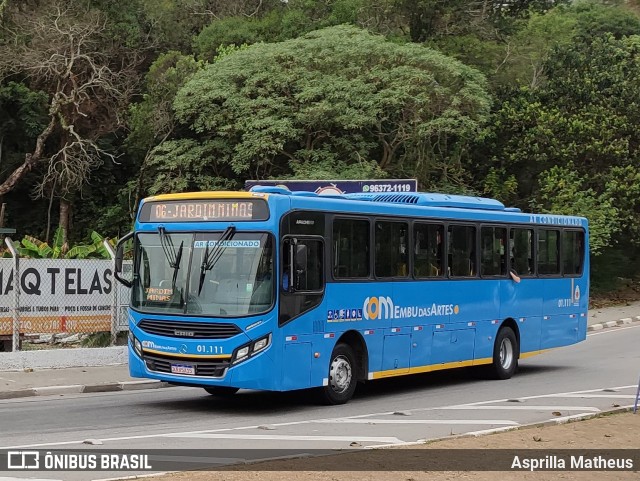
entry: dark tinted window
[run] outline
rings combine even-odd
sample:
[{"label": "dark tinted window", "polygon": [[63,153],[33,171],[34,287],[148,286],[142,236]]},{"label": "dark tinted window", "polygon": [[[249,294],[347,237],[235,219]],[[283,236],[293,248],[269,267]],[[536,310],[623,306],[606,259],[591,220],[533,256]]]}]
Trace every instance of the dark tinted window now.
[{"label": "dark tinted window", "polygon": [[538,270],[539,274],[547,275],[560,274],[559,251],[559,231],[547,229],[540,229],[538,233]]},{"label": "dark tinted window", "polygon": [[582,266],[584,255],[584,233],[581,231],[563,231],[563,267],[565,275],[579,275],[582,271]]},{"label": "dark tinted window", "polygon": [[456,277],[467,277],[477,275],[475,244],[475,227],[451,225],[449,228],[449,241],[448,246],[450,275]]},{"label": "dark tinted window", "polygon": [[333,270],[335,278],[368,278],[370,273],[369,256],[370,249],[369,232],[369,222],[365,220],[347,219],[335,219],[333,223]]},{"label": "dark tinted window", "polygon": [[506,239],[506,228],[500,227],[481,227],[481,274],[484,276],[506,275],[506,255],[505,251]]},{"label": "dark tinted window", "polygon": [[323,245],[322,241],[314,239],[297,238],[295,242],[290,238],[283,240],[282,256],[281,289],[282,294],[279,305],[279,324],[283,325],[303,313],[317,306],[321,301],[323,296],[322,292],[324,288],[323,269]]},{"label": "dark tinted window", "polygon": [[417,277],[435,277],[442,276],[444,271],[443,259],[444,257],[444,228],[442,225],[430,224],[416,224],[414,226],[414,275]]},{"label": "dark tinted window", "polygon": [[408,224],[400,222],[377,221],[375,225],[375,275],[378,277],[404,277],[408,275]]},{"label": "dark tinted window", "polygon": [[535,274],[533,255],[534,249],[534,231],[531,229],[512,228],[510,231],[510,256],[511,268],[520,276],[529,276]]}]

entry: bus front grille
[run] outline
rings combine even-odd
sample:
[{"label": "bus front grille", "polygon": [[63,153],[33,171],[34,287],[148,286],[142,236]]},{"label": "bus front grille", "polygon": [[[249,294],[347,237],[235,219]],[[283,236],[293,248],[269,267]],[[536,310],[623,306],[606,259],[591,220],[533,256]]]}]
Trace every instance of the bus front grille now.
[{"label": "bus front grille", "polygon": [[169,358],[153,355],[149,355],[145,353],[143,357],[145,364],[150,371],[172,374],[171,365],[186,365],[195,367],[195,376],[220,378],[224,376],[230,364],[230,360],[201,360],[197,358]]},{"label": "bus front grille", "polygon": [[143,320],[137,325],[140,329],[149,334],[175,338],[200,339],[226,339],[241,333],[240,328],[234,324],[228,323],[215,323],[193,322],[155,320]]}]

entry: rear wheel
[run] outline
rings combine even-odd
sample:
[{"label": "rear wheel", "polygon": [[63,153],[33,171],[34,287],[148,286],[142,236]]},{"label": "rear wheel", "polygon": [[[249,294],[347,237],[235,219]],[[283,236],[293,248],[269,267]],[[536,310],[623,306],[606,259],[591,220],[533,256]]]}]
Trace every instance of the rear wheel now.
[{"label": "rear wheel", "polygon": [[512,377],[516,370],[518,365],[519,349],[517,338],[512,328],[508,327],[504,327],[499,330],[494,346],[493,355],[493,361],[491,367],[491,374],[494,379],[508,379]]},{"label": "rear wheel", "polygon": [[229,397],[235,394],[239,389],[239,388],[228,387],[224,386],[212,386],[210,387],[205,387],[204,389],[208,394],[219,397]]},{"label": "rear wheel", "polygon": [[322,401],[326,404],[334,405],[343,404],[349,401],[352,397],[355,391],[357,383],[357,367],[355,355],[352,348],[348,344],[341,343],[336,345],[331,355],[328,377],[328,385],[321,388],[320,392]]}]

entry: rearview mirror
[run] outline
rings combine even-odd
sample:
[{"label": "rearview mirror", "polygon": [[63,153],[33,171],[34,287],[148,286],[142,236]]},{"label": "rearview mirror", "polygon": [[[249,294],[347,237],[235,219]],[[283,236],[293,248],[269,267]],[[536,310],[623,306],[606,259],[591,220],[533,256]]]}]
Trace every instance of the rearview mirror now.
[{"label": "rearview mirror", "polygon": [[129,240],[134,236],[133,232],[130,233],[121,238],[118,243],[116,247],[114,276],[117,280],[127,287],[131,287],[133,282],[129,279],[127,279],[122,276],[124,255],[125,246]]}]

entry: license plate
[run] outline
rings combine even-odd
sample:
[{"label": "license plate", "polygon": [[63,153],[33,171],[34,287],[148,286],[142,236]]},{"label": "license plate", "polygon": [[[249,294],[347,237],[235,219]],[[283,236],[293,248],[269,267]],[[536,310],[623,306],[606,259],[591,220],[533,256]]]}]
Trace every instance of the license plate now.
[{"label": "license plate", "polygon": [[188,365],[172,364],[171,367],[171,372],[174,374],[193,375],[197,374],[195,372],[195,366]]}]

